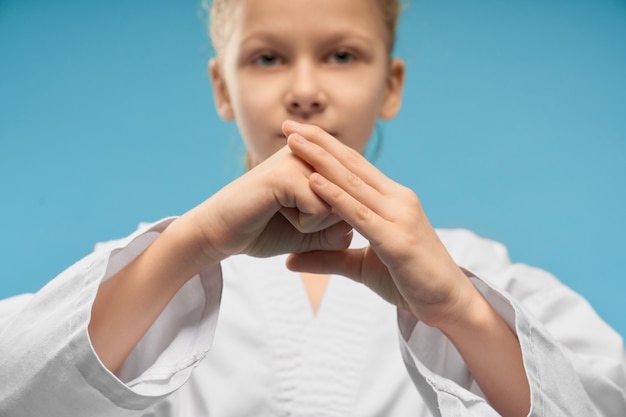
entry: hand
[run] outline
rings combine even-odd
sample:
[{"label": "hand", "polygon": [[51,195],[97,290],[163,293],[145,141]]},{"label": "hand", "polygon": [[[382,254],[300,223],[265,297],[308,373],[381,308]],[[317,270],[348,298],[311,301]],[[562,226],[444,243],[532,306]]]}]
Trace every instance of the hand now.
[{"label": "hand", "polygon": [[442,325],[463,314],[470,296],[476,295],[476,291],[464,274],[451,258],[429,222],[415,193],[385,176],[356,151],[344,145],[316,126],[292,124],[287,121],[283,127],[288,136],[288,145],[292,152],[313,167],[314,171],[309,178],[310,188],[343,219],[362,234],[369,242],[369,246],[361,249],[332,251],[320,250],[289,256],[288,268],[315,273],[338,273],[365,284],[388,301],[413,313],[417,318],[432,326]]},{"label": "hand", "polygon": [[[265,162],[226,186],[212,197],[174,221],[137,257],[100,286],[92,310],[89,332],[94,348],[107,368],[114,372],[118,371],[130,352],[182,286],[190,279],[230,255],[245,253],[254,256],[269,256],[282,253],[316,250],[341,250],[349,246],[352,228],[333,213],[331,207],[312,191],[308,184],[312,168],[285,147]],[[219,297],[219,287],[214,294],[210,297]]]},{"label": "hand", "polygon": [[235,254],[243,253],[258,257],[266,257],[278,254],[322,249],[329,250],[347,248],[351,239],[351,227],[332,212],[331,207],[316,195],[307,184],[312,168],[285,147],[271,157],[225,187],[213,196],[184,216],[198,233],[198,241],[209,261],[215,262]]}]

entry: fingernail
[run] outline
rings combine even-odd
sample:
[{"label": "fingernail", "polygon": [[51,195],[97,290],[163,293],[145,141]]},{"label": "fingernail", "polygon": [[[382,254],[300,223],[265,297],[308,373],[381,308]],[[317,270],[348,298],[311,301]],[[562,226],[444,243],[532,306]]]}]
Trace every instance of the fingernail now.
[{"label": "fingernail", "polygon": [[302,135],[295,133],[294,133],[290,136],[293,137],[295,141],[299,143],[304,144],[308,143],[308,142]]},{"label": "fingernail", "polygon": [[291,120],[287,120],[286,119],[285,124],[294,128],[300,128],[302,125],[299,123],[295,121]]},{"label": "fingernail", "polygon": [[327,180],[322,176],[318,173],[314,173],[313,175],[312,173],[312,181],[318,185],[321,186],[325,185],[327,182]]}]

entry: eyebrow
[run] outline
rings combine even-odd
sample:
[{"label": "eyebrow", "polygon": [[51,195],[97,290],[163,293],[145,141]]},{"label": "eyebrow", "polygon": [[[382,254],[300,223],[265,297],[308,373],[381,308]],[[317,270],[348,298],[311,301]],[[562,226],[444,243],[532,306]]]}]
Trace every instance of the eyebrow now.
[{"label": "eyebrow", "polygon": [[[341,29],[328,34],[321,38],[323,43],[336,43],[351,39],[357,39],[362,42],[370,43],[377,38],[361,31]],[[271,43],[286,44],[284,35],[262,29],[263,30],[254,31],[243,36],[240,43],[244,45],[258,40]]]}]

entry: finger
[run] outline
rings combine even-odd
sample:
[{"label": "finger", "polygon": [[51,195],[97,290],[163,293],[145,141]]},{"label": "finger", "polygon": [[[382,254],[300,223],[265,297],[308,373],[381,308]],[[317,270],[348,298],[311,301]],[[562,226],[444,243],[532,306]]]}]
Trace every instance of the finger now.
[{"label": "finger", "polygon": [[355,199],[379,215],[386,218],[390,215],[390,211],[394,207],[390,207],[382,194],[356,174],[350,170],[330,154],[323,148],[314,143],[310,142],[299,134],[295,133],[290,136],[288,142],[289,146],[295,154],[314,167],[316,171],[335,184]]},{"label": "finger", "polygon": [[277,179],[277,186],[271,190],[280,207],[280,212],[299,232],[308,233],[321,230],[341,220],[332,213],[332,208],[311,190],[308,184],[308,178],[313,171],[311,167],[290,151],[288,147],[285,147],[289,159],[282,164],[289,166],[295,160],[299,161],[295,170],[271,170],[271,175]]},{"label": "finger", "polygon": [[292,252],[295,253],[299,253],[313,251],[335,251],[344,250],[348,248],[352,240],[353,233],[352,228],[348,223],[342,221],[318,232],[307,234],[301,245]]},{"label": "finger", "polygon": [[334,274],[341,275],[363,284],[371,289],[388,302],[405,309],[409,309],[408,303],[400,292],[386,269],[375,272],[365,273],[365,261],[367,248],[360,249],[350,249],[338,251],[315,251],[297,254],[290,254],[286,261],[287,268],[293,271],[320,274]]},{"label": "finger", "polygon": [[386,234],[387,228],[387,222],[368,206],[356,199],[340,187],[324,178],[320,173],[313,173],[310,178],[310,183],[311,189],[330,205],[337,214],[358,231],[375,246],[379,246]]},{"label": "finger", "polygon": [[342,221],[341,217],[333,213],[329,210],[325,213],[321,214],[307,213],[303,212],[297,208],[284,207],[279,210],[283,216],[299,231],[303,233],[310,233],[322,230]]},{"label": "finger", "polygon": [[331,250],[319,250],[302,253],[290,254],[286,261],[287,268],[293,271],[320,274],[335,274],[345,276],[359,282],[361,278],[361,270],[363,249]]},{"label": "finger", "polygon": [[353,172],[364,181],[377,190],[382,193],[388,193],[393,191],[394,183],[383,174],[361,154],[355,150],[347,146],[319,127],[314,125],[302,124],[288,121],[283,124],[283,130],[287,137],[295,133],[304,137],[309,141],[324,149],[343,164],[346,168]]}]

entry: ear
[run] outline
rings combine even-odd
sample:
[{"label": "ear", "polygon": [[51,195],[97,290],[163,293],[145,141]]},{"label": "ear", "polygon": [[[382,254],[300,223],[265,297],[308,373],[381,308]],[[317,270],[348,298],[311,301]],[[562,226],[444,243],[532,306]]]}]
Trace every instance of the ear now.
[{"label": "ear", "polygon": [[231,104],[226,84],[217,58],[213,58],[209,61],[208,68],[213,88],[215,105],[219,116],[226,121],[230,121],[234,120],[234,115]]},{"label": "ear", "polygon": [[387,83],[385,95],[379,113],[379,117],[386,120],[394,118],[398,113],[401,107],[405,73],[405,64],[401,59],[395,58],[391,60],[391,61],[387,78]]}]

